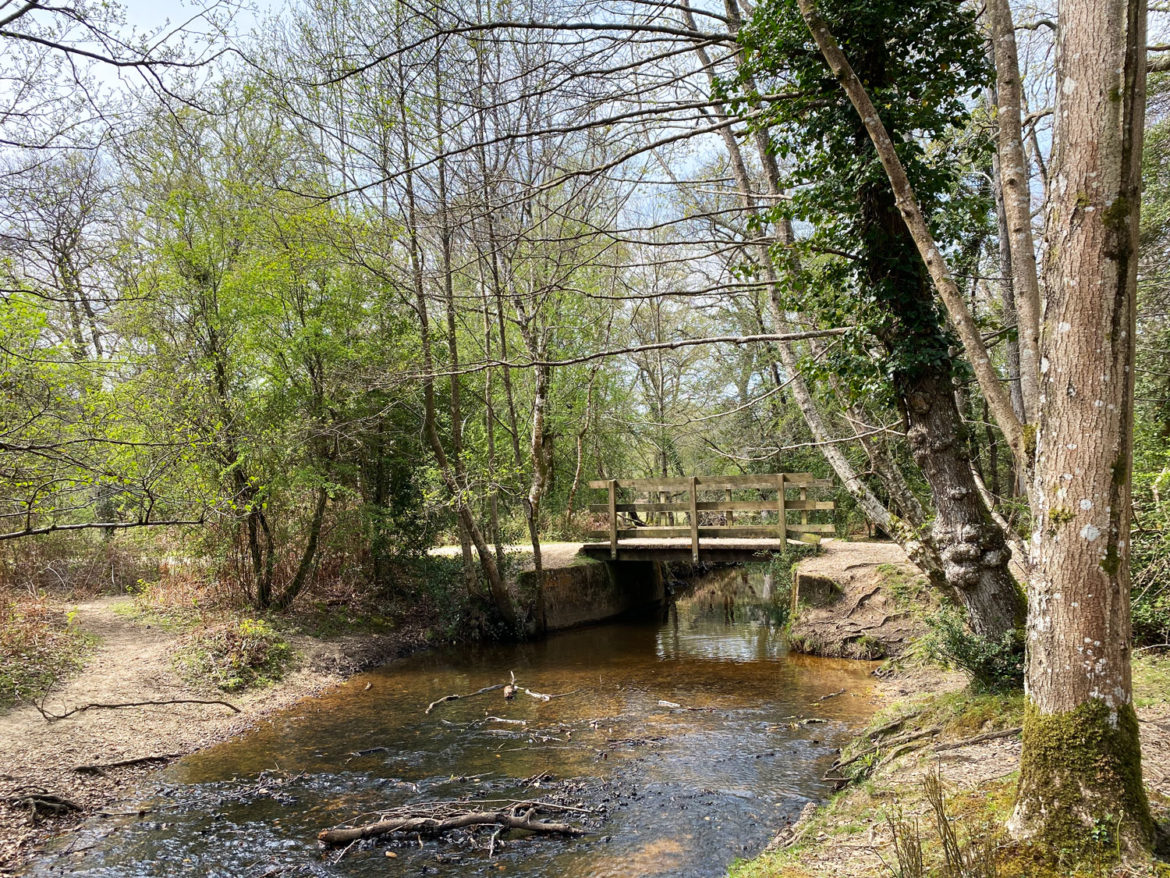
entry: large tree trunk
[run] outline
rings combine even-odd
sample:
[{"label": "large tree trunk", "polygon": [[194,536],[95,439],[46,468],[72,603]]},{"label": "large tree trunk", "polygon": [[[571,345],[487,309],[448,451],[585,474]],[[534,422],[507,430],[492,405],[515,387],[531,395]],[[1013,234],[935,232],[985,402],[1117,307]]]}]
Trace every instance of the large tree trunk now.
[{"label": "large tree trunk", "polygon": [[1024,596],[1009,570],[1010,555],[1002,530],[991,518],[979,492],[963,438],[965,430],[956,407],[950,377],[924,373],[901,388],[911,451],[929,485],[936,513],[932,527],[932,537],[943,561],[943,575],[967,611],[969,624],[977,634],[997,639],[1023,623],[1025,612]]},{"label": "large tree trunk", "polygon": [[[907,426],[907,437],[914,458],[930,487],[936,513],[931,535],[943,562],[945,580],[967,611],[969,625],[977,634],[998,640],[1023,623],[1026,610],[1024,596],[1009,570],[1010,554],[1002,531],[992,518],[979,491],[965,438],[967,431],[956,404],[953,379],[944,354],[947,346],[929,283],[913,239],[897,208],[892,190],[883,182],[866,184],[860,191],[863,238],[859,248],[871,288],[892,298],[884,304],[890,315],[878,331],[894,363],[893,383]],[[871,149],[866,131],[860,126],[856,135],[859,151]],[[916,356],[929,350],[939,350],[939,358]]]},{"label": "large tree trunk", "polygon": [[1128,849],[1146,846],[1152,838],[1152,822],[1142,782],[1138,725],[1132,702],[1129,591],[1134,343],[1141,144],[1145,93],[1145,4],[1139,0],[1061,0],[1058,28],[1055,131],[1045,284],[1046,322],[1042,342],[1043,389],[1034,492],[1037,506],[1028,625],[1027,702],[1018,797],[1009,827],[1017,838],[1035,838],[1052,850],[1084,848],[1097,821],[1106,819]]},{"label": "large tree trunk", "polygon": [[[893,514],[874,494],[833,438],[814,397],[799,370],[799,358],[791,342],[777,341],[775,348],[789,384],[789,390],[823,456],[869,520],[891,536],[936,585],[943,582],[942,563],[933,545],[920,537],[915,527]],[[749,221],[747,235],[768,286],[765,305],[773,332],[784,333],[790,328],[779,302],[780,278],[769,250],[769,243],[758,220],[760,212],[749,172],[738,141],[729,127],[720,131],[734,175],[745,217]],[[764,169],[768,195],[773,198],[781,196],[779,171],[769,147],[767,131],[757,130],[753,141]],[[694,50],[713,87],[715,83],[712,61],[705,48],[699,46]],[[794,239],[791,224],[784,220],[780,225],[780,244],[791,245]],[[735,4],[730,2],[725,4],[731,28],[737,29],[739,18]],[[717,103],[714,109],[720,119],[728,118],[725,108]],[[686,20],[691,27],[696,26],[693,16],[688,8]]]},{"label": "large tree trunk", "polygon": [[[883,304],[888,315],[877,333],[895,362],[894,389],[906,420],[911,451],[930,486],[936,512],[932,535],[946,582],[968,612],[969,623],[977,634],[998,640],[1021,624],[1025,615],[1024,597],[1009,569],[1010,555],[1002,531],[992,518],[980,494],[963,439],[965,430],[956,407],[946,345],[927,276],[946,281],[948,294],[962,300],[931,239],[929,258],[919,256],[918,233],[926,230],[925,218],[907,209],[906,199],[895,195],[898,185],[910,192],[903,170],[899,182],[867,183],[858,194],[862,212],[862,258],[866,267],[866,279],[876,295],[890,297]],[[878,118],[857,78],[809,0],[800,0],[801,9],[824,55],[855,103],[867,105],[872,121],[862,110],[856,137],[859,155],[875,147],[883,163],[894,142],[884,127],[872,146],[869,127]],[[956,319],[956,327],[967,348],[977,353],[975,368],[996,396],[995,405],[1020,428],[969,312],[963,307],[964,320]],[[878,82],[886,73],[877,65],[862,72],[867,81]],[[911,349],[917,354],[934,349],[939,356],[906,356]]]}]

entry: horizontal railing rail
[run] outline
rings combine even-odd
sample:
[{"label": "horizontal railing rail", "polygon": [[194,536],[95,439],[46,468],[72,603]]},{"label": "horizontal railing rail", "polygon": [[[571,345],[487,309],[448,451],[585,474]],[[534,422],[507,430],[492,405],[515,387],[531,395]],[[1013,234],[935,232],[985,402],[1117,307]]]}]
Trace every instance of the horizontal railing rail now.
[{"label": "horizontal railing rail", "polygon": [[[591,533],[594,538],[609,540],[612,558],[617,558],[619,540],[690,537],[693,562],[698,563],[701,539],[794,538],[812,542],[819,541],[820,535],[835,533],[833,523],[809,521],[809,512],[834,511],[835,503],[830,500],[810,500],[808,490],[833,488],[833,482],[807,473],[773,473],[733,476],[593,480],[588,483],[590,488],[608,491],[607,502],[590,504],[590,511],[608,515],[608,530]],[[735,524],[735,513],[745,513],[754,518],[775,515],[775,523],[759,521]],[[771,493],[769,499],[745,499],[732,496],[736,492]],[[701,493],[723,492],[725,496],[720,500],[698,499]],[[645,495],[645,499],[618,499],[621,492]],[[676,513],[687,517],[687,526],[681,526],[674,520]],[[789,489],[798,491],[798,497],[790,499],[785,495]],[[788,514],[799,513],[799,522],[789,522]],[[666,523],[650,523],[650,517],[667,519]],[[716,514],[722,514],[723,523],[711,523]],[[619,524],[619,516],[627,517],[629,525]],[[707,522],[700,522],[701,513],[706,513]],[[685,499],[676,499],[671,495],[685,495]]]}]

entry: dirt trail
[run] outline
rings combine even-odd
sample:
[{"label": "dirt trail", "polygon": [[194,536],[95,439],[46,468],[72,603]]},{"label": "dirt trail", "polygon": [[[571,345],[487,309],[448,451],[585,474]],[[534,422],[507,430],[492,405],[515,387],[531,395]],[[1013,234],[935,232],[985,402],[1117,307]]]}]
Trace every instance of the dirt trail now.
[{"label": "dirt trail", "polygon": [[46,836],[65,829],[119,797],[134,778],[157,767],[159,763],[110,769],[100,773],[78,773],[75,768],[157,756],[173,758],[243,732],[264,716],[337,683],[355,671],[405,651],[396,639],[349,636],[325,642],[306,637],[291,638],[302,660],[278,685],[257,692],[230,696],[191,687],[172,670],[170,655],[181,635],[152,624],[135,621],[117,610],[128,598],[97,598],[65,606],[76,610],[75,625],[101,639],[81,673],[53,688],[42,706],[55,716],[86,704],[222,698],[240,709],[239,714],[220,704],[175,704],[118,709],[93,709],[50,723],[31,705],[21,705],[0,716],[0,801],[34,788],[44,790],[80,806],[81,813],[34,822],[26,809],[0,802],[0,874],[12,871]]}]

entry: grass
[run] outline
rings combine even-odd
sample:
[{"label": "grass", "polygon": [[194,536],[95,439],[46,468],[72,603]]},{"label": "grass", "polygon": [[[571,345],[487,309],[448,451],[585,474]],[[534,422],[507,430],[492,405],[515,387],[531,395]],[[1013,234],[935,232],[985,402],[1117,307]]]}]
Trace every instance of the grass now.
[{"label": "grass", "polygon": [[901,609],[909,611],[921,618],[937,604],[937,599],[930,592],[926,578],[921,574],[910,570],[904,565],[885,563],[877,566],[876,570],[880,577],[882,586],[890,592],[896,605]]},{"label": "grass", "polygon": [[[1015,771],[966,789],[947,784],[947,766],[941,768],[944,809],[953,839],[949,865],[940,825],[924,779],[939,765],[928,745],[933,741],[961,740],[986,732],[1018,726],[1022,720],[1023,696],[962,691],[903,700],[882,711],[842,754],[844,760],[877,744],[879,749],[862,761],[869,763],[856,780],[828,801],[799,829],[795,844],[731,866],[730,878],[820,878],[832,875],[853,878],[1052,878],[1170,878],[1170,865],[1154,861],[1118,864],[1107,821],[1101,823],[1101,843],[1096,852],[1075,862],[1060,852],[1042,850],[1009,839],[1004,828],[1014,803],[1017,775]],[[1170,657],[1141,657],[1135,664],[1135,691],[1153,704],[1170,700]],[[916,870],[913,856],[901,863],[891,837],[891,825],[898,828],[900,846],[921,852],[922,868]],[[894,738],[941,726],[939,737],[921,739],[898,748]],[[1155,815],[1165,820],[1170,802],[1153,795]],[[953,864],[956,849],[966,858],[961,869]],[[900,750],[902,755],[883,765],[883,759]],[[883,727],[889,727],[880,737],[874,733]]]},{"label": "grass", "polygon": [[9,599],[0,604],[3,621],[0,631],[0,709],[5,709],[22,700],[38,699],[58,680],[79,669],[96,640],[80,631],[73,621],[72,613],[50,607],[44,599]]},{"label": "grass", "polygon": [[1149,707],[1170,702],[1170,653],[1156,654],[1148,651],[1136,654],[1133,663],[1133,681],[1135,706],[1139,708]]}]

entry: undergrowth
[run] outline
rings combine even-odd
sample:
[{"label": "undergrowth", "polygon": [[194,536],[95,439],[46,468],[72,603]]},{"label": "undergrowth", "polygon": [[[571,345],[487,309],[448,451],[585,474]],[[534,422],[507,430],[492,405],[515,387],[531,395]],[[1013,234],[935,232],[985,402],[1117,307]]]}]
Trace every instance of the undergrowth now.
[{"label": "undergrowth", "polygon": [[8,599],[0,603],[3,623],[0,627],[0,709],[9,707],[20,700],[35,700],[41,696],[59,679],[80,668],[94,639],[80,631],[73,621],[73,614],[50,606],[44,598]]},{"label": "undergrowth", "polygon": [[1014,629],[1006,633],[998,640],[975,634],[969,629],[963,616],[957,609],[946,607],[926,619],[929,632],[923,644],[927,656],[945,667],[957,668],[968,674],[975,689],[992,692],[1022,691],[1024,674],[1024,640],[1022,631]]},{"label": "undergrowth", "polygon": [[182,675],[194,684],[210,684],[225,692],[236,692],[268,685],[281,680],[293,659],[293,650],[285,637],[267,621],[247,617],[195,630],[187,636],[175,655],[176,666]]}]

